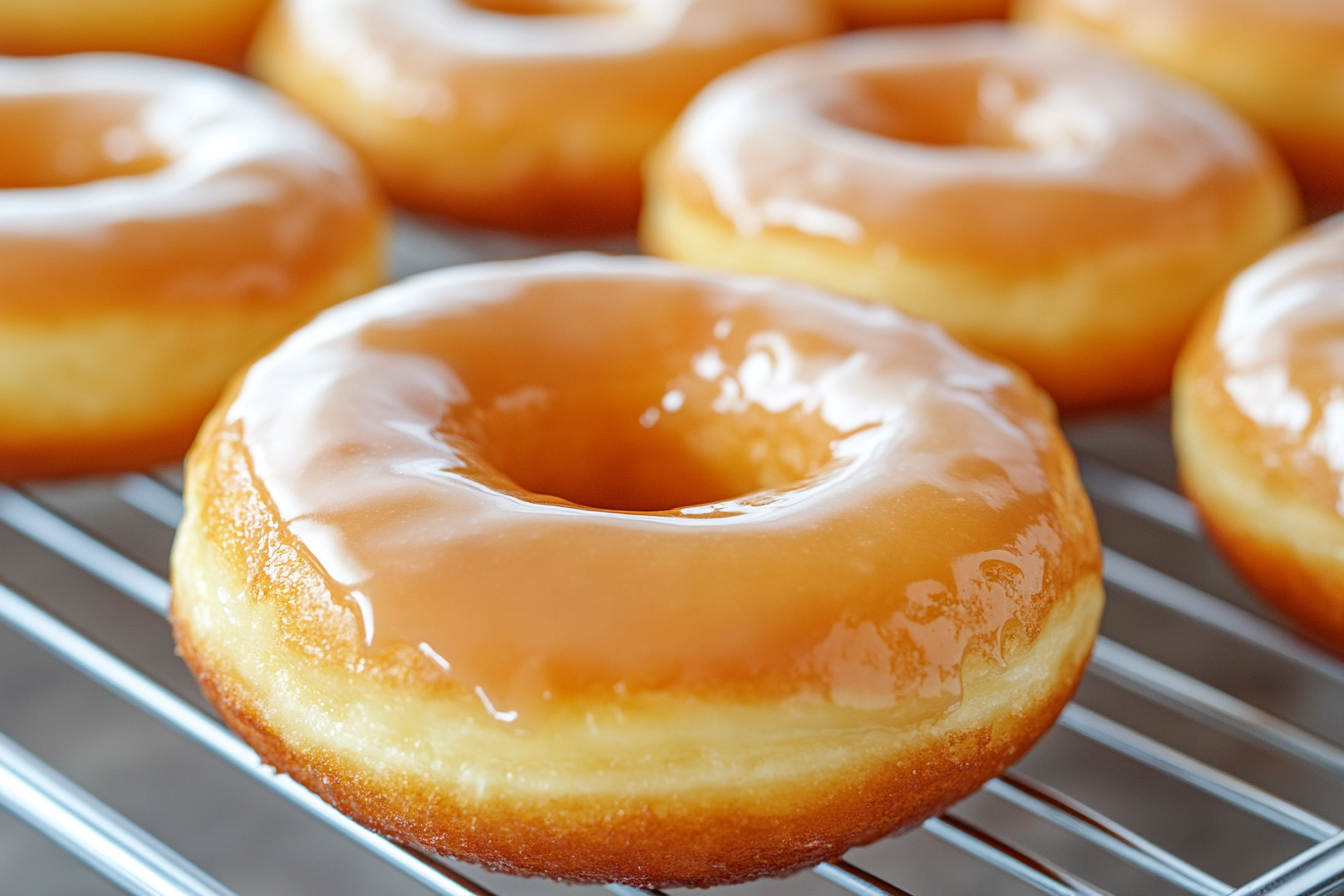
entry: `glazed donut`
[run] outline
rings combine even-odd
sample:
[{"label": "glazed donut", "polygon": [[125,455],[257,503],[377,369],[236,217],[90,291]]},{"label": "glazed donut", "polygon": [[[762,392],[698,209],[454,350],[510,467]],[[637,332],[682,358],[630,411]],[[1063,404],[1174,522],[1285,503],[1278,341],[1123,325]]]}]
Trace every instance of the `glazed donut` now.
[{"label": "glazed donut", "polygon": [[852,27],[874,27],[957,22],[978,19],[1003,19],[1007,12],[1010,0],[834,0],[845,22]]},{"label": "glazed donut", "polygon": [[1173,359],[1198,309],[1227,278],[1265,251],[1300,219],[1296,194],[1276,158],[1246,126],[1196,93],[1095,48],[992,24],[854,34],[769,55],[720,79],[697,98],[651,163],[641,239],[654,254],[729,269],[790,276],[862,298],[889,303],[941,323],[962,341],[1020,364],[1068,410],[1152,397],[1168,387]]},{"label": "glazed donut", "polygon": [[641,198],[640,167],[643,156],[696,93],[717,75],[767,50],[830,33],[836,26],[826,0],[513,0],[282,0],[264,24],[251,60],[258,75],[309,109],[363,153],[394,199],[411,209],[446,215],[472,224],[545,233],[600,233],[633,228]]},{"label": "glazed donut", "polygon": [[174,549],[172,621],[181,651],[222,716],[271,763],[367,826],[395,839],[513,873],[652,886],[705,886],[788,872],[915,823],[970,792],[1022,755],[1064,706],[1085,665],[1102,606],[1098,543],[1091,512],[1047,402],[1021,375],[968,353],[932,325],[781,281],[729,278],[646,259],[578,255],[462,268],[417,277],[323,314],[242,375],[196,441],[188,463],[185,520]]},{"label": "glazed donut", "polygon": [[1344,370],[1338,362],[1344,347],[1344,219],[1333,219],[1263,259],[1233,280],[1223,299],[1207,311],[1182,354],[1174,383],[1174,431],[1182,482],[1200,510],[1208,533],[1241,575],[1271,603],[1335,649],[1344,653],[1344,424]]},{"label": "glazed donut", "polygon": [[121,51],[182,58],[217,65],[231,66],[240,64],[247,44],[268,0],[35,0],[5,0],[0,3],[0,55],[52,55],[96,51]]},{"label": "glazed donut", "polygon": [[379,284],[384,209],[357,160],[333,139],[260,87],[227,73],[184,62],[133,56],[90,55],[40,59],[0,59],[0,315],[0,479],[119,470],[180,459],[232,372],[320,309]]},{"label": "glazed donut", "polygon": [[1103,4],[1084,0],[1018,0],[1014,16],[1036,24],[1085,32],[1118,45],[1149,63],[1192,80],[1221,98],[1275,141],[1302,183],[1309,205],[1320,209],[1344,206],[1344,91],[1338,86],[1344,82],[1344,5],[1314,0],[1112,0]]}]

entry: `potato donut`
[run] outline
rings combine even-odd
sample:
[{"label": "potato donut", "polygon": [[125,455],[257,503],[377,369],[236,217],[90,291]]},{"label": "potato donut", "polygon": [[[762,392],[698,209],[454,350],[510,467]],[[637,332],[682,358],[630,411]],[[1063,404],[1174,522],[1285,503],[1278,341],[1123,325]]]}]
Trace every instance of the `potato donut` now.
[{"label": "potato donut", "polygon": [[1233,280],[1223,299],[1208,310],[1181,356],[1174,393],[1174,430],[1183,484],[1200,509],[1210,535],[1236,569],[1272,604],[1338,651],[1344,652],[1344,430],[1344,226],[1344,220],[1333,219],[1263,259]]},{"label": "potato donut", "polygon": [[1301,181],[1309,206],[1315,211],[1344,207],[1344,88],[1344,5],[1314,0],[1117,0],[1101,4],[1084,0],[1018,0],[1015,16],[1035,24],[1078,31],[1103,39],[1160,68],[1190,79],[1219,97],[1274,140]]},{"label": "potato donut", "polygon": [[645,154],[693,96],[715,76],[771,49],[831,33],[837,24],[824,0],[355,0],[281,0],[263,27],[253,54],[255,72],[317,115],[361,152],[399,204],[474,224],[547,233],[594,233],[633,228],[641,201],[640,164]]},{"label": "potato donut", "polygon": [[135,56],[90,55],[40,59],[0,59],[0,314],[0,479],[119,470],[180,459],[233,371],[323,307],[379,284],[384,211],[375,189],[352,154],[265,89],[233,75],[189,63]]},{"label": "potato donut", "polygon": [[187,514],[174,549],[172,620],[182,653],[224,718],[266,758],[356,819],[393,838],[508,872],[655,886],[705,886],[785,873],[916,823],[970,792],[1022,755],[1065,705],[1085,665],[1102,606],[1099,547],[1091,512],[1047,401],[1019,374],[967,352],[932,325],[783,281],[725,277],[649,260],[577,255],[443,271],[415,278],[325,313],[243,374],[195,443],[188,465]]},{"label": "potato donut", "polygon": [[714,267],[790,276],[937,320],[957,338],[1023,366],[1067,411],[1154,397],[1167,389],[1176,352],[1196,313],[1226,279],[1264,252],[1300,220],[1295,188],[1275,156],[1247,126],[1200,94],[1092,46],[989,24],[855,34],[771,54],[716,81],[694,102],[651,163],[641,238],[654,254]]}]

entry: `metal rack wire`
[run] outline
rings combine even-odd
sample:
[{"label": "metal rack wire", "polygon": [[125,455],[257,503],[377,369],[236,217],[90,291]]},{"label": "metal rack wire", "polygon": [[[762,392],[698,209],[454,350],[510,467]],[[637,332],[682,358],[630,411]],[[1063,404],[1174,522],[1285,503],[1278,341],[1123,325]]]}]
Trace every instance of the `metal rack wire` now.
[{"label": "metal rack wire", "polygon": [[[1344,892],[1344,829],[1344,750],[1344,663],[1281,625],[1247,597],[1209,554],[1188,504],[1174,491],[1159,412],[1074,425],[1085,480],[1103,526],[1110,609],[1084,687],[1040,749],[963,805],[892,842],[921,840],[918,850],[892,853],[885,842],[812,870],[827,882],[859,896],[1025,891],[1070,896],[1105,894],[1108,881],[1127,892],[1299,896]],[[288,778],[276,775],[199,703],[156,675],[137,668],[59,613],[59,592],[96,580],[160,617],[167,611],[166,558],[134,558],[120,545],[123,527],[171,527],[181,511],[173,475],[134,475],[64,486],[0,487],[0,543],[11,555],[41,554],[46,577],[22,587],[0,583],[0,621],[151,718],[227,763],[236,773],[286,800],[428,890],[446,896],[490,896],[510,883],[388,842],[353,823]],[[0,805],[36,827],[121,888],[137,894],[225,894],[233,892],[10,739],[0,734]],[[801,878],[755,886],[782,893],[818,889]],[[453,243],[462,257],[516,253],[514,245],[463,248]],[[401,245],[422,246],[436,237],[402,227]],[[618,896],[642,892],[612,885]],[[943,859],[911,862],[939,851]]]}]

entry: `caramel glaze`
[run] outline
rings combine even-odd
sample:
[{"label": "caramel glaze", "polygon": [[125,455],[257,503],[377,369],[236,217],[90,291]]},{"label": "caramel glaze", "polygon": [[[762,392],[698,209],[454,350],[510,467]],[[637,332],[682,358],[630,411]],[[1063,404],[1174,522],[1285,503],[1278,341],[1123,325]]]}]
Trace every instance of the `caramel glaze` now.
[{"label": "caramel glaze", "polygon": [[1086,47],[989,26],[858,35],[772,54],[713,85],[686,111],[670,149],[673,190],[724,217],[744,236],[776,228],[829,238],[884,256],[937,262],[960,261],[974,269],[1008,278],[1058,270],[1071,260],[1120,246],[1202,240],[1257,210],[1265,183],[1279,176],[1257,137],[1236,119],[1195,94]]},{"label": "caramel glaze", "polygon": [[0,61],[0,318],[58,319],[76,309],[113,310],[228,303],[265,308],[301,303],[382,228],[383,208],[357,161],[335,141],[256,85],[216,70],[146,57],[91,55],[46,59]]},{"label": "caramel glaze", "polygon": [[268,539],[270,557],[297,549],[323,569],[332,600],[356,612],[366,659],[413,647],[505,724],[532,730],[557,713],[582,719],[586,706],[651,692],[798,698],[919,717],[957,702],[963,660],[972,654],[998,663],[1006,644],[1031,644],[1055,599],[1100,570],[1096,533],[1047,403],[1020,375],[968,353],[931,325],[784,282],[708,275],[656,261],[578,255],[455,270],[419,277],[325,313],[247,371],[192,451],[206,492],[259,489],[278,524]]},{"label": "caramel glaze", "polygon": [[1344,6],[1329,0],[1112,0],[1098,4],[1089,0],[1017,0],[1014,16],[1034,23],[1080,30],[1120,45],[1148,62],[1188,78],[1217,95],[1276,141],[1301,181],[1313,208],[1344,206],[1344,169],[1337,163],[1344,146],[1344,99],[1336,86],[1344,76]]},{"label": "caramel glaze", "polygon": [[639,165],[646,151],[701,88],[719,74],[769,50],[831,33],[838,26],[825,0],[380,0],[283,0],[267,20],[252,54],[256,73],[309,108],[361,151],[399,203],[478,224],[550,232],[591,232],[633,227],[640,201]]},{"label": "caramel glaze", "polygon": [[176,57],[210,64],[231,66],[240,63],[248,40],[268,0],[195,0],[186,3],[175,0],[7,0],[0,4],[0,54],[27,56],[64,54],[95,51],[115,51]]},{"label": "caramel glaze", "polygon": [[1344,516],[1344,221],[1332,220],[1265,258],[1232,281],[1221,304],[1209,310],[1200,333],[1192,339],[1181,364],[1190,370],[1205,418],[1257,466],[1272,488],[1301,496],[1326,513]]}]

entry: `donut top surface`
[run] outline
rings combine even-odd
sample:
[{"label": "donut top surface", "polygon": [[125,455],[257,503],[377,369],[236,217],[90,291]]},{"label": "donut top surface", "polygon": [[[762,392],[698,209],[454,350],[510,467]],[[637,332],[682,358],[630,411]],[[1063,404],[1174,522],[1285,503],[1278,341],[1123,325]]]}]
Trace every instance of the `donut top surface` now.
[{"label": "donut top surface", "polygon": [[692,103],[666,149],[685,195],[715,209],[744,235],[778,227],[929,261],[972,258],[983,268],[1043,270],[1104,247],[1205,234],[1210,223],[1249,214],[1244,197],[1276,162],[1250,128],[1202,95],[1094,46],[992,24],[863,33],[772,53],[718,80]]},{"label": "donut top surface", "polygon": [[[209,492],[256,490],[275,523],[265,536],[274,564],[291,548],[317,561],[332,597],[358,617],[364,659],[411,645],[504,721],[526,724],[592,696],[667,694],[793,697],[866,710],[941,711],[958,698],[963,659],[972,653],[1000,663],[1004,650],[1031,643],[1057,598],[1100,565],[1096,535],[1069,456],[1045,403],[1021,375],[972,355],[931,325],[785,282],[710,275],[656,261],[578,255],[440,272],[410,280],[324,314],[250,369],[194,449]],[[239,450],[243,460],[210,458]]]},{"label": "donut top surface", "polygon": [[0,59],[0,307],[7,312],[54,315],[95,300],[99,307],[151,307],[162,302],[273,302],[296,296],[382,225],[382,203],[356,159],[342,145],[263,88],[231,74],[185,62],[107,53],[42,59]]},{"label": "donut top surface", "polygon": [[1214,415],[1220,429],[1235,438],[1241,451],[1255,459],[1270,479],[1285,483],[1326,509],[1344,514],[1344,220],[1335,218],[1271,254],[1238,276],[1229,286],[1221,304],[1210,310],[1181,362],[1195,375],[1205,411]]}]

